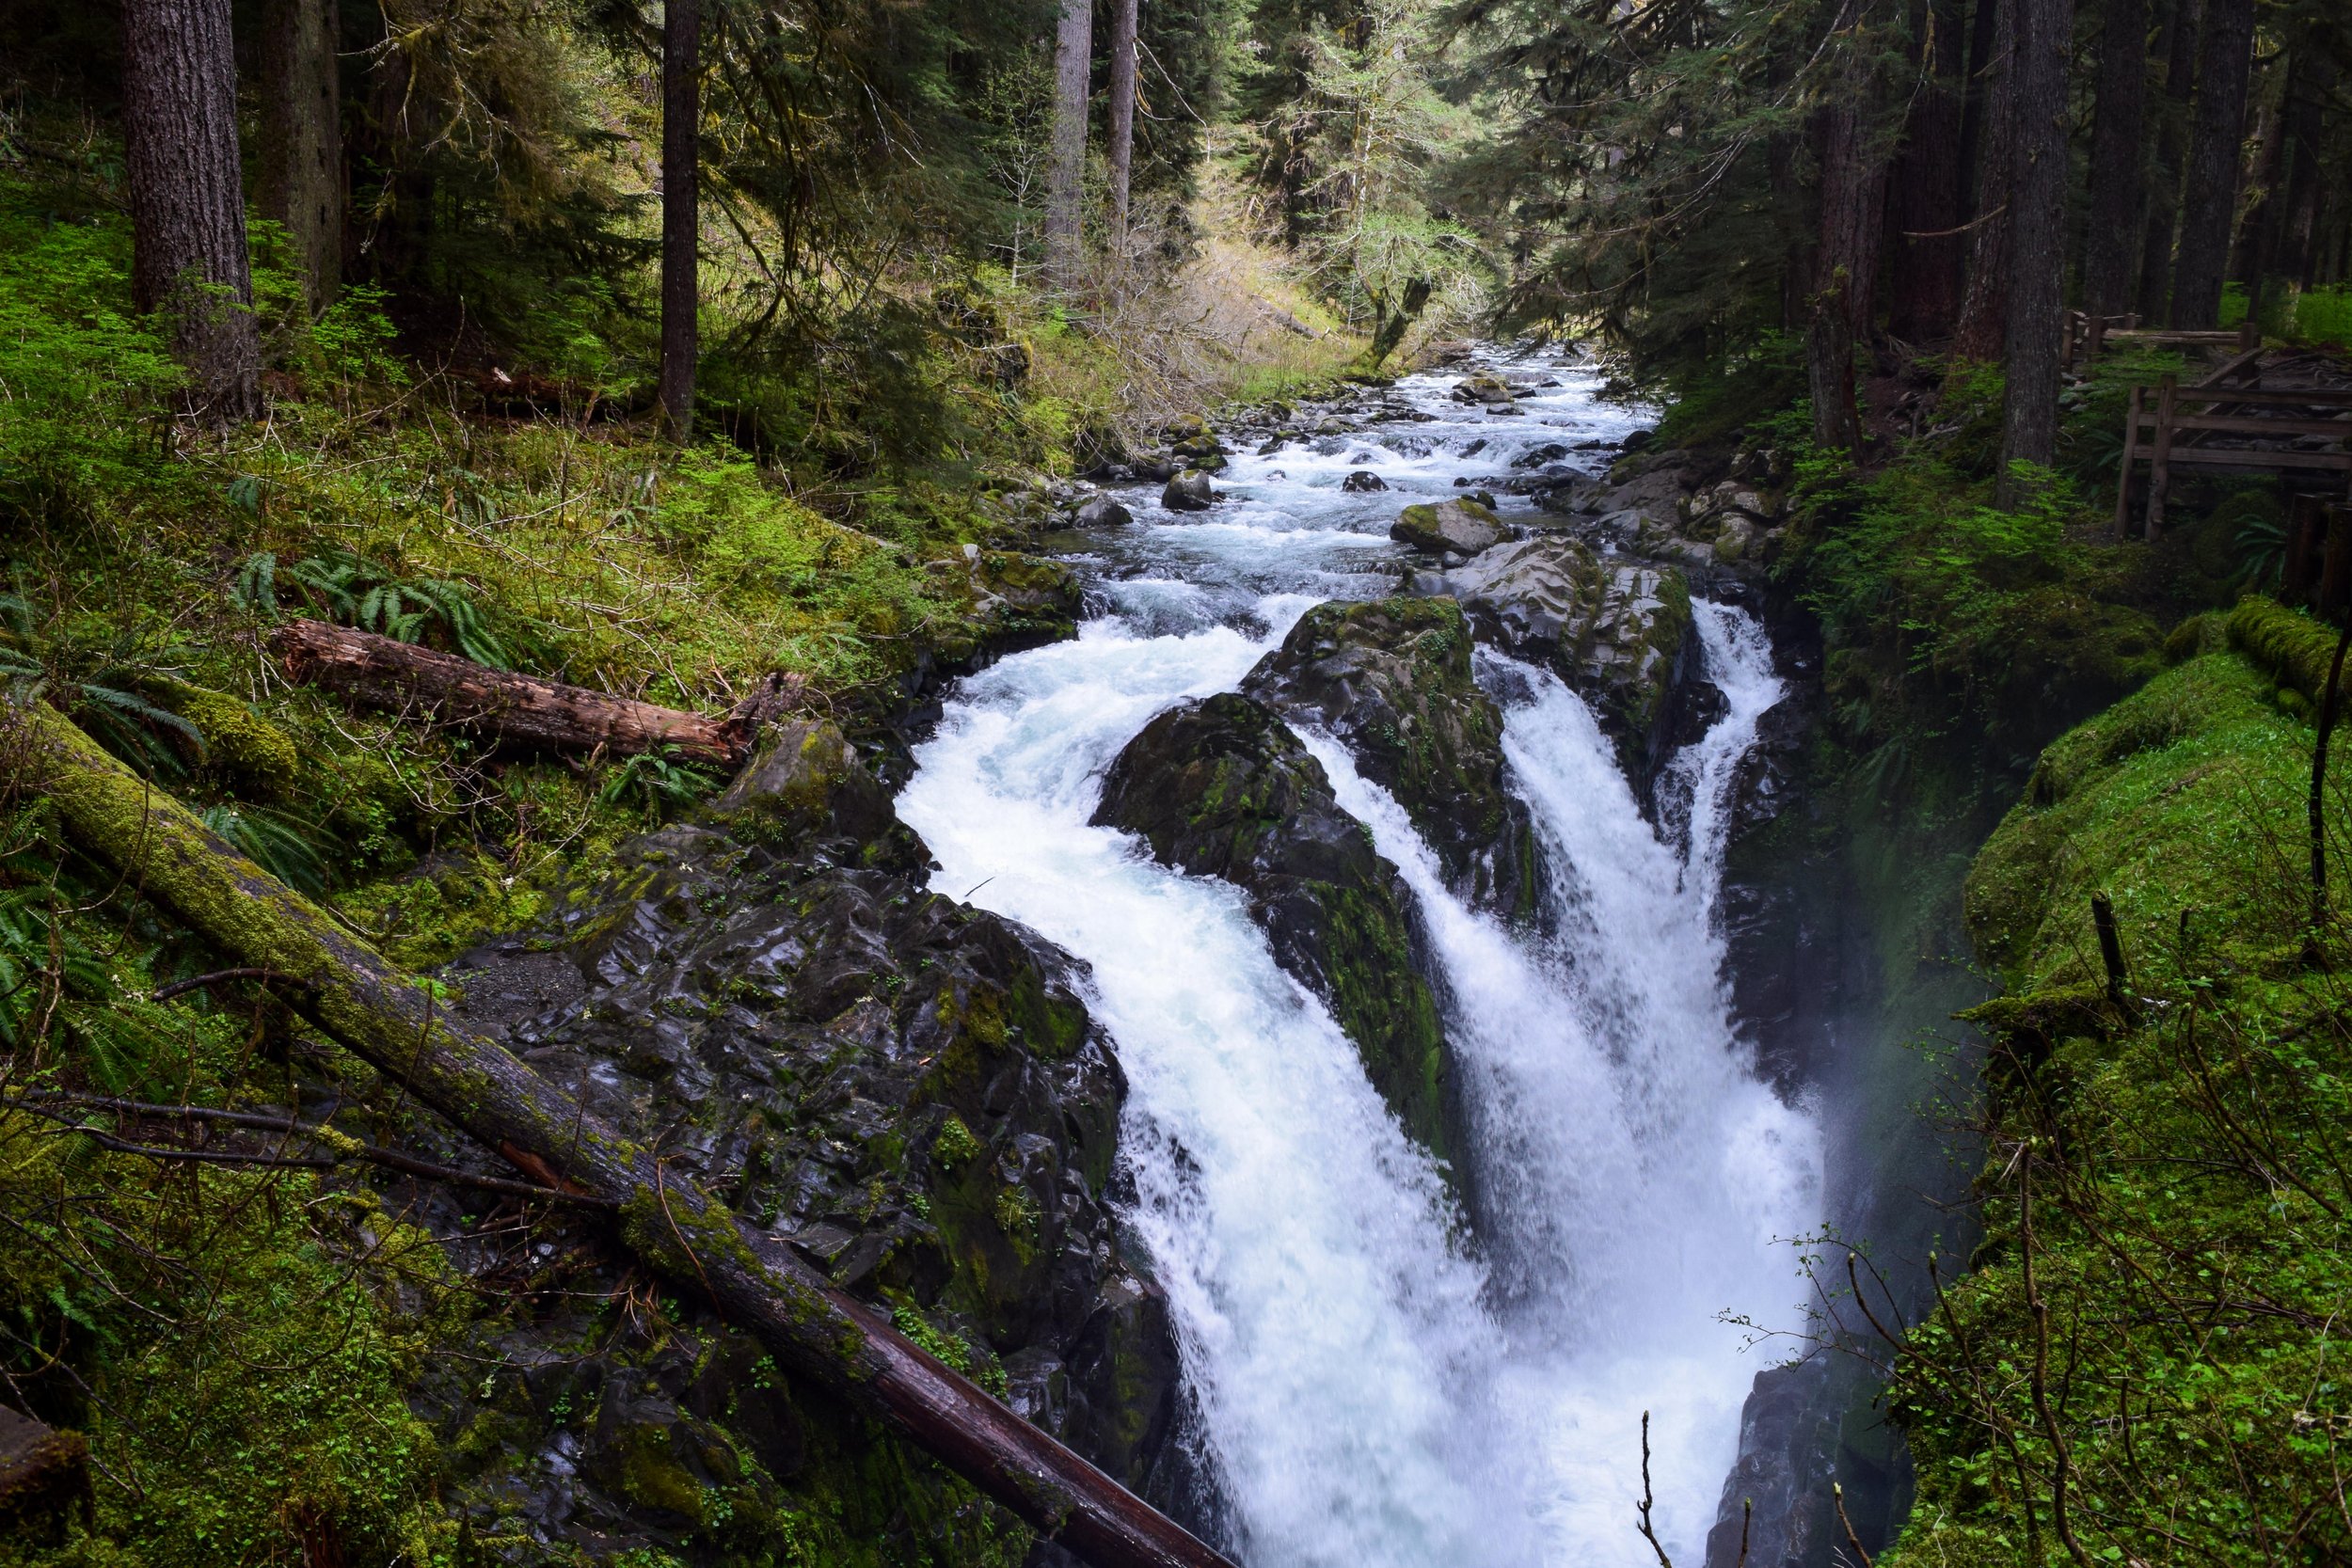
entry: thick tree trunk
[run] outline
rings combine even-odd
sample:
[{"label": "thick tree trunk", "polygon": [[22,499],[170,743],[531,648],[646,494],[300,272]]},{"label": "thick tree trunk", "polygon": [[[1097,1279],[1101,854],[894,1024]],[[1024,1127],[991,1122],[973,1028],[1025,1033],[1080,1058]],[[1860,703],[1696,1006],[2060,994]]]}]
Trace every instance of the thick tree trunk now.
[{"label": "thick tree trunk", "polygon": [[2231,277],[2242,286],[2247,302],[2249,321],[2261,321],[2265,280],[2270,274],[2284,198],[2279,187],[2287,166],[2283,110],[2296,90],[2296,73],[2299,71],[2299,60],[2289,60],[2289,73],[2280,103],[2266,106],[2257,116],[2257,127],[2251,139],[2252,157],[2248,208],[2237,230],[2230,270]]},{"label": "thick tree trunk", "polygon": [[1092,0],[1062,0],[1055,55],[1055,94],[1045,232],[1047,265],[1056,285],[1068,288],[1075,281],[1081,251],[1083,194],[1091,48]]},{"label": "thick tree trunk", "polygon": [[2285,186],[2280,253],[2277,261],[2279,274],[2306,289],[2313,286],[2320,249],[2320,214],[2326,183],[2322,166],[2326,105],[2333,92],[2338,73],[2334,61],[2321,49],[2306,48],[2299,62],[2298,91],[2291,87],[2282,119],[2289,166]]},{"label": "thick tree trunk", "polygon": [[1964,215],[1972,219],[1983,210],[1981,197],[1984,129],[1989,112],[1996,52],[2002,45],[2001,19],[2006,0],[1975,0],[1969,25],[1968,51],[1963,87],[1960,150]]},{"label": "thick tree trunk", "polygon": [[1889,177],[1887,202],[1890,212],[1889,329],[1895,337],[1915,344],[1939,342],[1952,332],[1961,307],[1965,252],[1964,175],[1962,161],[1963,19],[1959,0],[1937,0],[1914,9],[1915,87],[1903,148]]},{"label": "thick tree trunk", "polygon": [[262,7],[258,52],[261,81],[259,204],[265,214],[284,227],[302,268],[307,304],[314,313],[332,304],[340,286],[342,261],[343,184],[338,48],[340,32],[337,0],[270,0]]},{"label": "thick tree trunk", "polygon": [[123,94],[128,181],[134,229],[134,292],[138,308],[168,316],[176,352],[191,372],[196,410],[217,424],[249,419],[260,413],[260,353],[252,293],[241,179],[230,0],[124,0]]},{"label": "thick tree trunk", "polygon": [[2063,302],[2064,226],[2068,141],[2068,71],[2073,47],[2074,0],[2017,0],[2013,84],[2016,135],[2010,194],[2009,306],[2005,344],[2006,373],[2000,502],[2013,507],[2022,497],[2010,466],[2023,462],[2047,467],[2055,456]]},{"label": "thick tree trunk", "polygon": [[2254,27],[2254,0],[2208,0],[2203,25],[2193,131],[2186,166],[2169,321],[2174,329],[2210,329],[2217,325],[2234,221]]},{"label": "thick tree trunk", "polygon": [[665,0],[662,68],[662,254],[660,327],[661,351],[659,389],[663,422],[672,439],[683,443],[691,434],[698,349],[700,0]]},{"label": "thick tree trunk", "polygon": [[2179,214],[2182,170],[2187,148],[2187,123],[2202,16],[2202,0],[2173,0],[2160,33],[2157,51],[2167,61],[2164,89],[2152,119],[2147,200],[2137,310],[2144,326],[2165,321],[2170,296],[2173,245]]},{"label": "thick tree trunk", "polygon": [[1112,0],[1113,16],[1109,63],[1107,147],[1106,153],[1114,235],[1123,243],[1129,215],[1134,122],[1137,85],[1137,0]]},{"label": "thick tree trunk", "polygon": [[405,1087],[468,1134],[535,1178],[615,1203],[622,1241],[650,1266],[685,1290],[700,1290],[723,1314],[758,1338],[787,1366],[910,1438],[1037,1529],[1100,1568],[1230,1568],[1223,1559],[1066,1449],[896,1333],[876,1312],[834,1287],[785,1246],[739,1222],[718,1199],[596,1117],[496,1042],[457,1025],[411,980],[314,906],[261,870],[181,804],[135,775],[44,703],[0,706],[0,743],[77,844],[119,870],[147,897],[229,956],[309,983],[285,988],[291,1004],[315,1027]]},{"label": "thick tree trunk", "polygon": [[1872,74],[1850,69],[1840,101],[1820,113],[1820,235],[1807,335],[1808,384],[1813,406],[1815,440],[1823,446],[1858,453],[1864,437],[1857,411],[1854,350],[1872,320],[1885,183],[1884,166],[1874,150],[1867,119]]},{"label": "thick tree trunk", "polygon": [[2010,275],[2010,209],[2016,134],[2014,100],[2016,10],[2022,0],[1979,0],[1979,5],[1993,7],[1992,41],[1979,89],[1984,94],[1965,295],[1952,348],[1962,357],[1985,360],[1997,356],[2005,345]]},{"label": "thick tree trunk", "polygon": [[2092,316],[2119,316],[2130,310],[2134,268],[2139,259],[2144,195],[2143,146],[2147,72],[2148,0],[2107,0],[2098,57],[2100,64],[2090,166],[2083,274],[2084,309]]},{"label": "thick tree trunk", "polygon": [[519,747],[587,751],[602,748],[609,756],[626,756],[667,747],[690,761],[733,765],[745,760],[753,732],[773,704],[717,719],[486,667],[470,660],[377,635],[310,620],[294,620],[273,632],[270,644],[292,679],[330,690],[359,705],[393,712],[414,712]]},{"label": "thick tree trunk", "polygon": [[1380,305],[1380,319],[1364,358],[1366,369],[1375,372],[1394,351],[1425,306],[1432,292],[1432,285],[1427,279],[1414,278],[1406,282],[1397,306],[1391,310],[1384,299]]}]

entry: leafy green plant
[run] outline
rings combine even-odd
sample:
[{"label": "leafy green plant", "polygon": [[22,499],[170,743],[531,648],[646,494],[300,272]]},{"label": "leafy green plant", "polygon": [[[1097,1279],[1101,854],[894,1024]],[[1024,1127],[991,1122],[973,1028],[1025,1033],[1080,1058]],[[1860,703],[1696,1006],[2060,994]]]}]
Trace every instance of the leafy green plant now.
[{"label": "leafy green plant", "polygon": [[222,804],[205,808],[199,813],[206,825],[257,863],[287,884],[314,896],[326,892],[329,877],[315,842],[327,836],[323,827],[269,808],[246,804]]},{"label": "leafy green plant", "polygon": [[659,819],[668,811],[687,808],[700,801],[720,783],[715,772],[679,759],[673,749],[664,747],[659,752],[649,752],[630,756],[614,768],[596,797],[599,803],[609,805],[634,801],[649,821]]},{"label": "leafy green plant", "polygon": [[273,552],[262,551],[247,558],[232,576],[231,596],[247,610],[265,618],[276,618],[280,592],[290,588],[313,609],[342,624],[407,642],[447,644],[450,650],[497,670],[515,669],[514,655],[466,586],[449,579],[397,577],[363,558],[346,551],[331,551],[281,565]]}]

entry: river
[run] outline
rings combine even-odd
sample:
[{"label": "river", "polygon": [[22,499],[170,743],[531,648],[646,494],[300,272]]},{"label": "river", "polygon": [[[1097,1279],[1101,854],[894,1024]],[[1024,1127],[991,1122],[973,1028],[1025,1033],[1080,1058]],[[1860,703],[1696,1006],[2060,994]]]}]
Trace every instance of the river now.
[{"label": "river", "polygon": [[[1418,897],[1468,1125],[1461,1182],[1451,1185],[1392,1120],[1323,1005],[1279,968],[1234,887],[1160,867],[1126,834],[1089,825],[1104,768],[1152,715],[1177,700],[1231,689],[1313,603],[1392,593],[1406,551],[1387,532],[1404,503],[1455,495],[1454,476],[1496,472],[1536,445],[1617,441],[1642,412],[1598,400],[1598,375],[1565,356],[1492,354],[1448,373],[1403,378],[1391,394],[1422,414],[1232,458],[1211,512],[1171,515],[1150,489],[1121,493],[1136,522],[1085,536],[1074,558],[1103,608],[1073,640],[1009,657],[957,686],[898,804],[942,864],[932,886],[1025,923],[1091,966],[1092,1004],[1131,1081],[1121,1145],[1135,1194],[1129,1218],[1171,1299],[1209,1529],[1248,1568],[1630,1568],[1657,1560],[1635,1527],[1647,1410],[1658,1536],[1679,1563],[1697,1564],[1737,1447],[1741,1403],[1756,1372],[1780,1355],[1729,1321],[1798,1322],[1805,1291],[1789,1244],[1820,1220],[1820,1139],[1814,1116],[1764,1085],[1732,1022],[1716,909],[1735,772],[1781,689],[1764,631],[1738,608],[1698,603],[1707,675],[1726,696],[1724,715],[1669,764],[1653,824],[1582,702],[1550,674],[1481,650],[1479,679],[1502,705],[1512,787],[1530,807],[1549,869],[1547,920],[1515,929],[1456,899],[1404,813],[1329,736],[1301,736]],[[1452,401],[1450,388],[1473,367],[1549,380],[1502,414]],[[1387,483],[1382,494],[1341,488],[1361,467]]]}]

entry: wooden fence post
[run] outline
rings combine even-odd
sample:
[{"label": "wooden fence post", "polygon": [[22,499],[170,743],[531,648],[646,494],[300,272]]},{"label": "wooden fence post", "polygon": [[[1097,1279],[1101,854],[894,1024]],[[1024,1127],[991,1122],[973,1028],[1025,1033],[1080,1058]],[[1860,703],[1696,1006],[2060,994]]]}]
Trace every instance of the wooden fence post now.
[{"label": "wooden fence post", "polygon": [[2352,508],[2335,506],[2328,509],[2325,525],[2325,549],[2316,607],[2325,617],[2339,614],[2352,600]]},{"label": "wooden fence post", "polygon": [[2326,530],[2326,503],[2320,497],[2299,494],[2292,501],[2281,572],[2280,602],[2298,606],[2311,598]]},{"label": "wooden fence post", "polygon": [[2178,377],[2168,373],[2161,379],[2157,403],[2156,420],[2144,532],[2144,537],[2153,543],[2163,528],[2169,471],[2169,458],[2174,435],[2173,419]]},{"label": "wooden fence post", "polygon": [[2120,541],[2128,537],[2131,485],[2134,467],[2138,454],[2138,434],[2143,413],[2143,388],[2136,385],[2130,389],[2123,443],[2122,452],[2114,521],[2116,535]]}]

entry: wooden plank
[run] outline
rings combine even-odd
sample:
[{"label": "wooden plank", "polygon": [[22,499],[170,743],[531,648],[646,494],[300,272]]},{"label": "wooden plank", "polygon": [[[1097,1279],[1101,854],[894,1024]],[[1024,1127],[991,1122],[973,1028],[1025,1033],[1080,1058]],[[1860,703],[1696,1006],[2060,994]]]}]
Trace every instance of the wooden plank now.
[{"label": "wooden plank", "polygon": [[2352,390],[2308,388],[2297,389],[2191,388],[2180,389],[2181,402],[2201,404],[2235,404],[2247,406],[2281,407],[2352,408]]},{"label": "wooden plank", "polygon": [[2234,330],[2192,330],[2177,331],[2132,328],[2111,331],[2109,337],[2130,339],[2137,342],[2154,343],[2206,344],[2217,343],[2237,344],[2240,335]]},{"label": "wooden plank", "polygon": [[2121,540],[2128,537],[2130,486],[2138,450],[2138,433],[2142,419],[2143,388],[2135,386],[2130,388],[2125,435],[2121,463],[2114,519],[2116,536]]},{"label": "wooden plank", "polygon": [[2172,423],[2175,406],[2176,378],[2167,374],[2159,384],[2156,423],[2144,535],[2152,543],[2162,530],[2169,475],[2169,463],[2173,442]]},{"label": "wooden plank", "polygon": [[2259,382],[2258,363],[2267,351],[2258,344],[2235,356],[2196,384],[2199,388],[2226,385],[2252,369],[2258,372],[2251,378]]},{"label": "wooden plank", "polygon": [[2231,467],[2255,471],[2281,469],[2335,469],[2352,471],[2352,451],[2271,451],[2257,450],[2181,446],[2170,449],[2164,455],[2169,466],[2184,464],[2209,467]]},{"label": "wooden plank", "polygon": [[[2190,414],[2176,412],[2171,422],[2176,430],[2288,436],[2314,436],[2352,438],[2352,419],[2277,419],[2255,415]],[[2142,413],[2140,422],[2146,424],[2153,416]]]}]

